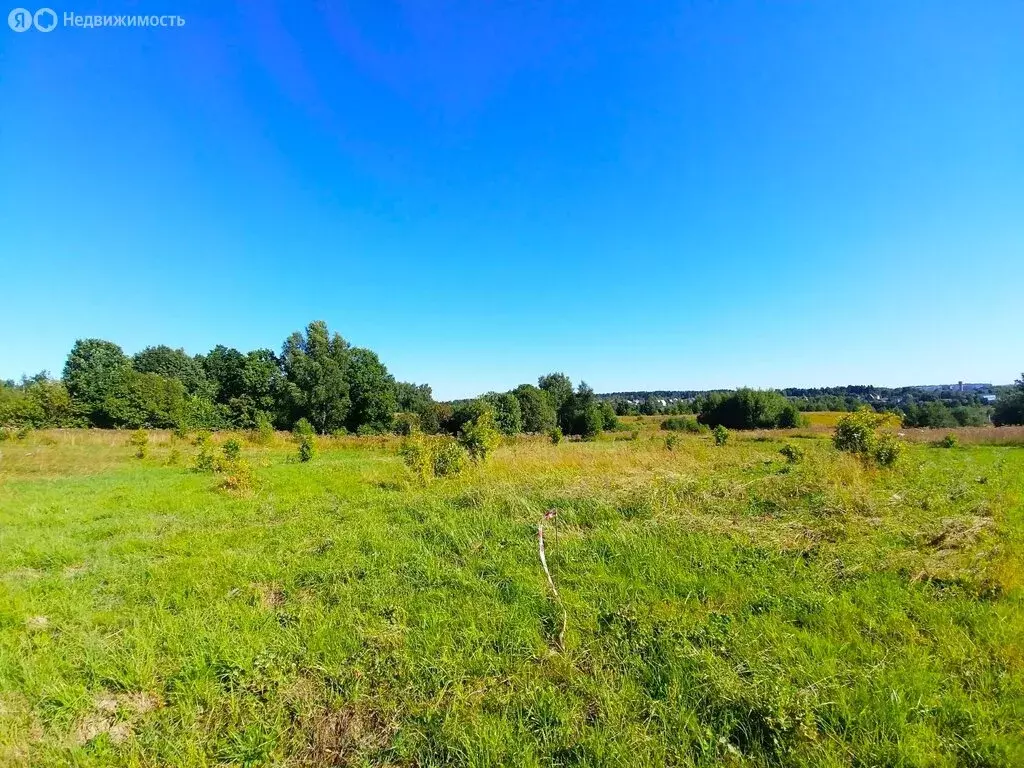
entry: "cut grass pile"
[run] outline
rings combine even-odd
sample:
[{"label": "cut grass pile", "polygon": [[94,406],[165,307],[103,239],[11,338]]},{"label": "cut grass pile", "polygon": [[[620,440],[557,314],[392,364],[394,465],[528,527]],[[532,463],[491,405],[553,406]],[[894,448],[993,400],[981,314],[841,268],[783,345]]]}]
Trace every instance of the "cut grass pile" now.
[{"label": "cut grass pile", "polygon": [[[869,469],[820,440],[802,440],[803,459],[787,463],[776,435],[715,446],[705,436],[681,435],[670,452],[659,438],[554,445],[542,438],[517,440],[468,474],[422,486],[411,479],[390,439],[320,440],[315,460],[299,464],[293,442],[279,435],[267,446],[242,445],[252,479],[234,491],[189,467],[197,446],[153,432],[146,459],[135,458],[126,433],[53,432],[0,445],[0,765],[337,765],[1024,765],[1024,607],[1021,602],[1024,451],[1010,447],[966,446],[950,450],[915,444],[896,470]],[[546,555],[562,601],[554,605],[537,555],[537,520],[551,507],[558,511],[545,530]],[[563,651],[557,649],[563,606],[568,619]]]}]

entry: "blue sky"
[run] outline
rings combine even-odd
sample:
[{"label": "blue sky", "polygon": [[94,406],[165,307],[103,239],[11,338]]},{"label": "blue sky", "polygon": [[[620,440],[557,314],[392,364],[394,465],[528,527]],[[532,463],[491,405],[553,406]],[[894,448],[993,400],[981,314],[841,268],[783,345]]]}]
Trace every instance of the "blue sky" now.
[{"label": "blue sky", "polygon": [[175,3],[108,3],[54,9],[79,13],[176,13],[187,19],[182,29],[73,29],[0,35],[0,378],[60,368],[76,337],[102,337],[118,342],[130,353],[159,342],[201,353],[217,344],[278,349],[288,333],[320,318],[355,344],[374,348],[398,378],[431,384],[441,399],[509,388],[556,369],[599,390],[1012,380],[1024,366],[1024,8],[1019,0],[827,2],[491,2]]}]

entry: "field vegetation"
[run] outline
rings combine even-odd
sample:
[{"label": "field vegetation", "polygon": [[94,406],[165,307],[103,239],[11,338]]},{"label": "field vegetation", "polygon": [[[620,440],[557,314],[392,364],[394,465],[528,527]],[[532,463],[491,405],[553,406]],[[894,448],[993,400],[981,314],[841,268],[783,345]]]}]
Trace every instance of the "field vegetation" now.
[{"label": "field vegetation", "polygon": [[[4,766],[640,765],[1005,766],[1024,764],[1024,614],[1021,558],[1024,539],[1024,450],[963,440],[939,448],[948,429],[907,445],[889,468],[867,454],[837,450],[830,431],[731,431],[722,446],[709,433],[661,429],[662,418],[627,417],[594,440],[500,436],[477,461],[455,437],[320,435],[253,430],[239,432],[63,430],[26,431],[0,443],[0,760]],[[537,527],[542,524],[554,594],[539,562]],[[430,461],[408,460],[419,440]]]}]

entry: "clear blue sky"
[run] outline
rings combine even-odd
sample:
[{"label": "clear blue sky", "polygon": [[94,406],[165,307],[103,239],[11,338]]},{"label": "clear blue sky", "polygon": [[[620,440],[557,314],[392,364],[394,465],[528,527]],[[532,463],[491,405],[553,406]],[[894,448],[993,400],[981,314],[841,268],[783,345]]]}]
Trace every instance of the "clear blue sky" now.
[{"label": "clear blue sky", "polygon": [[179,0],[168,3],[100,3],[55,11],[181,14],[181,29],[72,29],[18,34],[0,27],[0,378],[60,368],[76,337],[107,337],[131,352],[159,342],[201,353],[216,344],[277,349],[288,333],[320,318],[355,344],[374,348],[398,378],[430,383],[441,399],[503,389],[559,369],[599,390],[1012,380],[1024,366],[1024,4],[1018,0],[878,0],[874,2],[466,2],[226,3]]}]

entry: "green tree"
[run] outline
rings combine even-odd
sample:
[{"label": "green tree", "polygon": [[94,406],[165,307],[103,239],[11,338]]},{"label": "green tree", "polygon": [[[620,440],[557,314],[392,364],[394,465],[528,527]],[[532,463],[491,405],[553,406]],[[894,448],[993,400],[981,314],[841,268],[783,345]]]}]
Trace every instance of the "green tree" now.
[{"label": "green tree", "polygon": [[114,425],[104,409],[105,404],[113,389],[121,380],[125,371],[131,369],[130,362],[118,345],[108,341],[97,339],[79,339],[75,343],[66,361],[63,372],[63,381],[78,411],[95,426],[109,427]]},{"label": "green tree", "polygon": [[770,390],[758,390],[743,388],[734,392],[726,393],[711,393],[698,400],[698,422],[712,427],[721,425],[729,429],[767,429],[799,425],[799,412],[781,393]]},{"label": "green tree", "polygon": [[573,396],[573,386],[571,381],[564,373],[553,373],[539,377],[538,382],[538,387],[547,393],[550,402],[560,420],[564,410]]},{"label": "green tree", "polygon": [[418,417],[420,430],[429,434],[435,433],[440,429],[439,413],[437,405],[433,399],[430,385],[420,385],[404,382],[396,382],[396,410],[405,413],[414,414]]},{"label": "green tree", "polygon": [[394,413],[397,408],[395,381],[375,353],[368,349],[354,348],[348,351],[348,363],[345,369],[345,378],[348,390],[350,403],[345,425],[353,433],[361,429],[380,433],[390,430]]},{"label": "green tree", "polygon": [[614,406],[609,401],[599,401],[598,408],[601,414],[602,420],[602,430],[615,430],[620,426]]},{"label": "green tree", "polygon": [[165,345],[146,347],[146,348],[132,357],[132,365],[136,371],[143,373],[153,373],[166,378],[172,378],[180,380],[189,394],[201,393],[212,395],[202,360],[190,356],[182,349],[174,349]]},{"label": "green tree", "polygon": [[992,421],[996,426],[1013,425],[1024,425],[1024,373],[1022,373],[1021,378],[1016,381],[1013,389],[1008,393],[1001,396],[997,401],[992,414]]},{"label": "green tree", "polygon": [[495,421],[493,412],[488,408],[479,413],[477,417],[463,425],[459,435],[459,442],[467,451],[474,461],[481,462],[485,461],[488,455],[500,444],[501,434]]},{"label": "green tree", "polygon": [[141,373],[129,368],[122,371],[108,393],[102,408],[113,426],[135,428],[174,428],[182,422],[186,394],[184,385],[179,379],[166,378],[154,373]]},{"label": "green tree", "polygon": [[557,422],[556,410],[552,403],[549,394],[544,390],[528,384],[523,384],[516,388],[512,393],[519,402],[522,419],[522,432],[542,434],[550,432],[555,426]]},{"label": "green tree", "polygon": [[293,333],[284,343],[281,358],[287,382],[287,389],[292,421],[305,416],[319,433],[329,433],[345,426],[351,404],[348,381],[346,375],[349,359],[349,345],[338,333],[331,335],[325,322],[316,321],[309,324],[304,335],[300,332]]},{"label": "green tree", "polygon": [[237,426],[248,429],[255,428],[262,420],[280,424],[283,416],[281,402],[285,395],[285,380],[277,357],[270,349],[260,349],[248,352],[243,358],[240,373],[241,386],[239,395],[231,398],[227,404],[232,416],[232,420]]},{"label": "green tree", "polygon": [[493,409],[495,421],[500,431],[506,435],[514,435],[523,431],[523,423],[521,407],[518,398],[511,392],[501,393],[491,392],[484,395],[482,399],[489,403]]},{"label": "green tree", "polygon": [[234,399],[240,397],[244,392],[244,379],[245,357],[239,350],[218,345],[206,355],[199,358],[201,364],[212,389],[212,396],[216,402],[226,406]]},{"label": "green tree", "polygon": [[72,400],[65,386],[62,382],[43,377],[27,384],[25,388],[27,397],[31,404],[38,420],[35,426],[40,427],[64,427],[75,426],[77,422],[74,412]]}]

